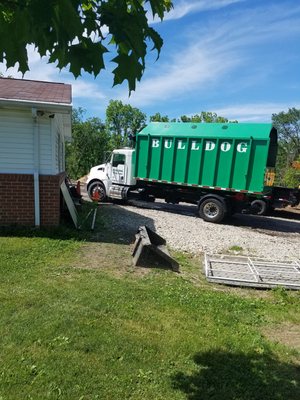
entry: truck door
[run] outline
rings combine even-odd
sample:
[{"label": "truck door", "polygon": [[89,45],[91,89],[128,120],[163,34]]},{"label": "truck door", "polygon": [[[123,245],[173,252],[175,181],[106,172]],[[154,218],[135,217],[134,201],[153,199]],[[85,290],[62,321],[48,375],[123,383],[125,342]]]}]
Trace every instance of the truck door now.
[{"label": "truck door", "polygon": [[126,180],[126,166],[125,164],[126,158],[125,154],[115,153],[114,153],[112,157],[112,163],[111,161],[112,167],[112,175],[111,180],[112,178],[112,183],[121,184],[125,184]]}]

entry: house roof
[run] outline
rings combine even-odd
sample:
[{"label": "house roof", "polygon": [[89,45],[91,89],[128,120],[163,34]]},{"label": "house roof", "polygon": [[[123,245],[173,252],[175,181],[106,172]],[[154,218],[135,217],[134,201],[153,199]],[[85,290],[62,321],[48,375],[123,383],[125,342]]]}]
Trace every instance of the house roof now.
[{"label": "house roof", "polygon": [[26,101],[44,103],[67,104],[71,104],[72,100],[71,85],[62,83],[38,81],[20,79],[4,78],[0,78],[0,99],[4,99],[16,101]]}]

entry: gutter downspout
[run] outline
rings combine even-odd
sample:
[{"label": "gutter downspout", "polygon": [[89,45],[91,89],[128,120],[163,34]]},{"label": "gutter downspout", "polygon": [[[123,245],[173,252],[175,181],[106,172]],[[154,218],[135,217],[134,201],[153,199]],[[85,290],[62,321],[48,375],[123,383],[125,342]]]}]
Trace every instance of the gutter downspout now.
[{"label": "gutter downspout", "polygon": [[40,204],[39,181],[39,134],[38,117],[37,110],[36,108],[32,108],[33,128],[33,136],[34,144],[33,142],[34,152],[34,193],[35,215],[35,225],[36,227],[40,227]]}]

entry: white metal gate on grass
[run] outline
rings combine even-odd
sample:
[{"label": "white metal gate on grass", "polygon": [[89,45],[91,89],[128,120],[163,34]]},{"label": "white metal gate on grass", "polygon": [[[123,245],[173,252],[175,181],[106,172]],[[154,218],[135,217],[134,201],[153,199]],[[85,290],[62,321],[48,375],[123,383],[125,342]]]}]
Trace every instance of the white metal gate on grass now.
[{"label": "white metal gate on grass", "polygon": [[249,257],[225,255],[211,255],[205,254],[205,272],[207,280],[211,282],[221,283],[229,285],[244,286],[263,288],[273,288],[279,286],[291,289],[300,289],[300,260],[288,261],[277,261],[265,260],[253,257]]}]

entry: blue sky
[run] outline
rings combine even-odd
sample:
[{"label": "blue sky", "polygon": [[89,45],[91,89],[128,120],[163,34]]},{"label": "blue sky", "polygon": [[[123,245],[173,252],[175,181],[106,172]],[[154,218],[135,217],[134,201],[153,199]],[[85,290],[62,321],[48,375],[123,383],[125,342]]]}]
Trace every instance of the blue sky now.
[{"label": "blue sky", "polygon": [[[114,68],[114,64],[110,65],[97,78],[84,74],[76,80],[65,69],[61,72],[52,64],[47,64],[47,59],[41,59],[30,47],[30,72],[25,74],[24,78],[71,83],[73,90],[73,106],[87,109],[86,116],[105,118],[105,110],[110,99],[117,99],[137,107],[149,116],[157,112],[172,118],[199,113],[203,111],[211,111],[230,119],[236,119],[241,122],[270,122],[272,113],[284,111],[291,107],[300,108],[300,0],[174,0],[174,10],[169,13],[163,22],[153,21],[153,27],[160,33],[164,40],[164,45],[159,60],[155,62],[156,54],[149,54],[145,73],[135,92],[129,98],[126,84],[112,88],[113,77],[110,71]],[[0,65],[0,72],[18,77],[22,77],[15,67],[6,71],[5,65]],[[114,58],[112,53],[108,58]]]}]

